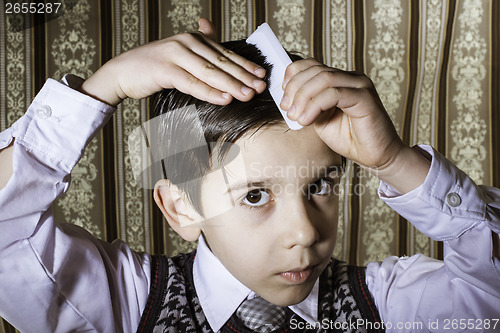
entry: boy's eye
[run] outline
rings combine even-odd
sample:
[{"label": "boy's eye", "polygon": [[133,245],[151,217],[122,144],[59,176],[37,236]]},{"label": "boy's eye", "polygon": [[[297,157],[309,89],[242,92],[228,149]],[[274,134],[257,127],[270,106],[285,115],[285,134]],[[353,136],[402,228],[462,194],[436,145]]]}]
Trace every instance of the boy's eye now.
[{"label": "boy's eye", "polygon": [[262,206],[269,202],[270,200],[270,195],[263,189],[256,189],[247,193],[245,197],[242,201],[243,204],[248,206],[255,207]]},{"label": "boy's eye", "polygon": [[317,195],[322,196],[326,196],[331,194],[333,190],[333,180],[324,178],[322,178],[309,186],[309,194]]}]

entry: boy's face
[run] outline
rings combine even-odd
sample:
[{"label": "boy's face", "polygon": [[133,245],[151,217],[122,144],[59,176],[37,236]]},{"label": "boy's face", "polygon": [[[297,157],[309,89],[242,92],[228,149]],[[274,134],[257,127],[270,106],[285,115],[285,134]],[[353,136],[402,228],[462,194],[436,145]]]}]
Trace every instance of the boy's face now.
[{"label": "boy's face", "polygon": [[299,131],[288,131],[279,125],[261,129],[255,134],[245,136],[238,140],[244,164],[231,163],[225,167],[228,183],[221,184],[220,177],[207,176],[202,185],[202,203],[204,212],[215,211],[220,203],[219,195],[230,187],[235,206],[227,212],[202,223],[202,232],[211,250],[236,278],[255,292],[272,303],[284,306],[298,303],[307,297],[317,279],[329,261],[336,242],[338,207],[338,186],[340,174],[341,157],[329,149],[310,126]]}]

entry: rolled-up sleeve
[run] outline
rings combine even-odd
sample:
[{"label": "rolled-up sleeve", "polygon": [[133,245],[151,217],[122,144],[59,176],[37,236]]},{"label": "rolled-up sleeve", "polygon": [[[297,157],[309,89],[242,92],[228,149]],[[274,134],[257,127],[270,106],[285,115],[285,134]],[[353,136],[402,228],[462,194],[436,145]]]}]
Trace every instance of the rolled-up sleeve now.
[{"label": "rolled-up sleeve", "polygon": [[499,260],[494,254],[493,239],[499,239],[500,223],[500,189],[476,185],[470,178],[430,147],[422,146],[432,157],[431,167],[424,183],[418,188],[402,196],[383,182],[380,186],[379,195],[387,204],[425,234],[435,240],[443,241],[444,260],[440,261],[420,255],[400,258],[391,256],[382,262],[368,264],[366,280],[383,320],[389,324],[394,332],[441,332],[445,331],[462,332],[500,331],[500,267]]},{"label": "rolled-up sleeve", "polygon": [[[55,199],[67,190],[70,183],[70,172],[82,155],[87,144],[111,116],[114,109],[62,83],[49,79],[33,101],[25,115],[11,127],[0,134],[0,150],[13,142],[13,174],[0,193],[0,315],[24,332],[61,332],[78,331],[121,332],[135,330],[147,297],[149,276],[149,255],[134,253],[122,242],[108,243],[95,239],[83,229],[70,224],[57,224],[54,220],[52,205]],[[71,81],[78,82],[75,77],[67,77]]]}]

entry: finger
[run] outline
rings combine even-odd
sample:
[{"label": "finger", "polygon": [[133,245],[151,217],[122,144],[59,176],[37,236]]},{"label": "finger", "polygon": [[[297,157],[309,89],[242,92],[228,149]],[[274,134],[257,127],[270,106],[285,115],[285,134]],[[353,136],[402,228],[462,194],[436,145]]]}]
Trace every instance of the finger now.
[{"label": "finger", "polygon": [[220,105],[224,105],[229,104],[232,100],[232,96],[228,93],[220,90],[211,86],[197,78],[190,73],[180,68],[171,74],[175,78],[175,82],[178,82],[175,86],[176,89],[186,94],[191,95],[196,98],[200,100],[206,101],[210,103]]},{"label": "finger", "polygon": [[373,111],[373,105],[376,105],[373,100],[371,92],[369,89],[347,88],[328,88],[312,98],[307,102],[302,111],[296,118],[301,125],[306,126],[315,122],[322,112],[330,112],[330,110],[340,109],[345,114],[351,118],[362,118],[370,115]]},{"label": "finger", "polygon": [[[255,91],[236,78],[227,71],[222,70],[211,62],[195,53],[191,50],[185,50],[184,48],[183,52],[176,52],[172,59],[176,65],[188,72],[193,76],[214,88],[221,91],[227,92],[236,98],[242,101],[248,101],[255,95]],[[189,63],[189,67],[185,65]]]},{"label": "finger", "polygon": [[328,88],[312,98],[308,101],[304,107],[302,112],[297,116],[297,120],[302,126],[307,126],[315,122],[317,118],[321,115],[322,111],[325,111],[335,109],[336,102],[338,103],[337,99],[331,97],[337,94],[336,88]]},{"label": "finger", "polygon": [[257,77],[257,79],[264,78],[266,71],[260,66],[239,55],[232,51],[225,48],[221,45],[209,39],[205,39],[205,44],[212,48],[214,50],[219,53],[219,56],[223,56],[231,60],[235,64],[245,69],[249,73]]},{"label": "finger", "polygon": [[[283,110],[289,110],[292,104],[296,107],[298,106],[297,100],[299,96],[297,96],[297,92],[302,88],[307,88],[305,87],[306,83],[308,90],[313,90],[318,92],[322,88],[326,88],[326,85],[318,86],[308,86],[311,84],[311,80],[317,75],[323,71],[334,70],[322,65],[312,64],[312,66],[295,74],[290,81],[286,86],[281,104],[280,105]],[[312,94],[312,91],[308,93]],[[301,91],[304,93],[304,90]],[[303,102],[301,106],[303,106]]]},{"label": "finger", "polygon": [[198,30],[206,36],[213,41],[217,41],[217,36],[216,32],[215,27],[208,19],[201,17],[198,22],[199,26]]},{"label": "finger", "polygon": [[330,68],[332,73],[336,73],[336,85],[340,87],[340,86],[356,88],[367,88],[373,86],[372,82],[367,76],[362,73],[351,71],[345,71],[327,66],[323,64],[312,58],[308,58],[294,62],[287,67],[285,74],[285,78],[283,84],[283,89],[285,89],[287,84],[293,76],[294,76],[298,73],[316,65],[321,65],[327,68]]},{"label": "finger", "polygon": [[258,79],[263,79],[266,73],[265,69],[258,65],[230,50],[225,48],[221,45],[213,42],[212,41],[208,41],[211,47],[218,51],[219,54],[231,60],[235,64],[245,69],[249,73],[250,73]]},{"label": "finger", "polygon": [[313,58],[306,58],[308,59],[304,59],[293,62],[289,65],[287,67],[285,71],[285,74],[282,86],[282,87],[284,91],[290,79],[298,73],[312,66],[320,65],[324,65]]},{"label": "finger", "polygon": [[[241,82],[248,87],[255,90],[258,93],[263,92],[266,86],[264,81],[259,77],[255,75],[254,71],[256,67],[260,67],[247,59],[238,55],[230,50],[224,48],[220,45],[209,40],[204,39],[206,43],[186,43],[186,47],[190,47],[192,51],[207,60],[221,70],[229,74]],[[199,38],[199,36],[191,36],[194,38]]]},{"label": "finger", "polygon": [[297,120],[302,112],[306,103],[315,96],[319,94],[330,87],[337,88],[372,89],[373,86],[370,80],[363,75],[360,75],[342,71],[325,66],[312,66],[295,75],[287,85],[285,93],[288,97],[291,106],[289,110],[290,112],[289,117],[293,120]]}]

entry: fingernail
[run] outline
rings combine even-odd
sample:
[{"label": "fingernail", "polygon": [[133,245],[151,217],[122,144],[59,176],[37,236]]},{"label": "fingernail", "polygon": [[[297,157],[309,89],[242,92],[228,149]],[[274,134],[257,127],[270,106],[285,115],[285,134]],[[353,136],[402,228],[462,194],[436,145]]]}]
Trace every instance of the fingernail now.
[{"label": "fingernail", "polygon": [[254,71],[254,72],[257,76],[262,77],[264,76],[266,72],[264,68],[260,67],[257,67]]},{"label": "fingernail", "polygon": [[287,108],[290,101],[287,95],[284,95],[282,99],[281,104],[282,108]]},{"label": "fingernail", "polygon": [[222,93],[222,97],[225,99],[230,99],[230,97],[231,97],[229,93]]},{"label": "fingernail", "polygon": [[295,114],[295,110],[296,112],[295,106],[292,105],[288,112],[287,113],[287,114],[289,118],[294,116]]},{"label": "fingernail", "polygon": [[255,88],[258,88],[264,84],[265,82],[261,80],[254,80],[254,82],[253,83]]},{"label": "fingernail", "polygon": [[245,95],[247,95],[253,90],[245,86],[244,85],[241,89],[241,92]]}]

